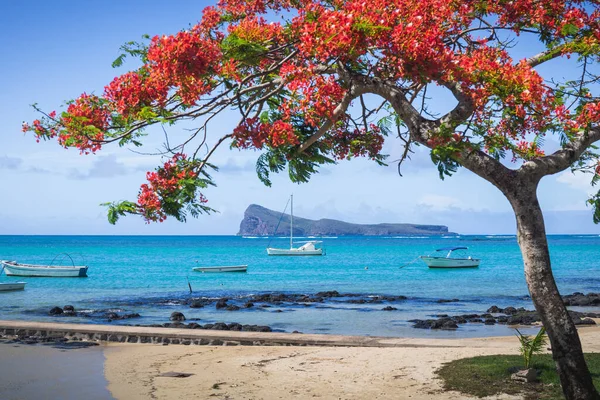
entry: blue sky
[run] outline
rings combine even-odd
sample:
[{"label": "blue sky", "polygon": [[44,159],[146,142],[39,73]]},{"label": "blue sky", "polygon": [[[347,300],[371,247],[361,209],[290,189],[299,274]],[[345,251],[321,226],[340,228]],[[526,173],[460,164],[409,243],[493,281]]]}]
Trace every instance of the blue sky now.
[{"label": "blue sky", "polygon": [[[219,210],[218,214],[191,219],[185,225],[176,221],[147,225],[140,218],[127,217],[114,226],[108,224],[102,202],[135,198],[140,184],[145,181],[145,171],[153,169],[161,160],[155,156],[139,155],[125,148],[107,147],[93,156],[82,156],[75,150],[64,150],[54,142],[37,143],[30,135],[25,135],[19,130],[23,121],[31,121],[37,117],[29,105],[36,102],[45,110],[59,110],[64,101],[85,92],[101,93],[104,86],[116,75],[136,67],[129,63],[117,70],[111,68],[111,63],[119,54],[119,47],[126,41],[137,40],[144,34],[164,34],[173,33],[197,21],[208,1],[180,1],[168,4],[157,0],[84,2],[83,1],[41,1],[4,2],[0,16],[0,32],[4,40],[3,54],[0,58],[0,128],[0,178],[2,182],[0,201],[0,234],[236,234],[246,206],[257,203],[276,210],[283,208],[290,193],[295,194],[295,214],[309,218],[336,218],[358,223],[399,222],[446,225],[453,231],[461,233],[510,234],[515,232],[514,217],[508,203],[495,187],[463,169],[443,182],[439,180],[436,169],[426,152],[420,151],[403,168],[403,177],[398,176],[395,165],[380,167],[365,160],[346,161],[325,168],[307,184],[297,185],[289,182],[285,173],[275,177],[271,189],[262,185],[253,171],[257,152],[220,149],[213,160],[222,170],[214,175],[219,186],[206,191],[211,206]],[[543,179],[539,193],[549,233],[600,233],[600,228],[592,223],[590,210],[584,202],[592,191],[588,177],[567,172]],[[144,152],[152,152],[161,146],[161,130],[150,130]],[[213,129],[216,134],[230,132],[232,118],[224,115]],[[389,140],[384,147],[391,160],[398,158],[402,150],[399,143]],[[169,127],[169,134],[174,137],[186,134],[182,127]]]}]

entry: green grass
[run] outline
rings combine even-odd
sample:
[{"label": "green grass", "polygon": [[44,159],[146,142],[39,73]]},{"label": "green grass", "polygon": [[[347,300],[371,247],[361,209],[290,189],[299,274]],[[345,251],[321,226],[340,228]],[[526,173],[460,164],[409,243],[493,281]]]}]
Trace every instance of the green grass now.
[{"label": "green grass", "polygon": [[[437,373],[443,381],[445,390],[453,390],[474,396],[483,397],[502,393],[523,395],[527,399],[561,400],[563,396],[554,362],[549,354],[533,356],[532,367],[541,371],[540,382],[526,384],[512,381],[509,376],[523,365],[523,358],[518,355],[507,355],[485,356],[455,360],[444,365]],[[586,354],[586,360],[594,381],[596,388],[600,389],[600,354]]]}]

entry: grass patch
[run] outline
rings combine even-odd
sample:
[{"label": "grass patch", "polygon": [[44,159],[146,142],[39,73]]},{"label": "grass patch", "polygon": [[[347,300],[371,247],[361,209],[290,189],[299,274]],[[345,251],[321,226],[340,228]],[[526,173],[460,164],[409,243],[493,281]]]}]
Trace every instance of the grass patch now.
[{"label": "grass patch", "polygon": [[[563,396],[554,362],[549,354],[535,356],[532,364],[533,368],[541,371],[540,382],[526,384],[512,381],[509,376],[523,365],[523,358],[518,355],[507,355],[483,356],[456,360],[446,364],[436,372],[444,382],[444,389],[457,391],[474,396],[483,397],[502,393],[523,395],[527,399],[535,399],[562,400]],[[600,354],[590,354],[585,355],[586,361],[591,372],[594,384],[600,390]]]}]

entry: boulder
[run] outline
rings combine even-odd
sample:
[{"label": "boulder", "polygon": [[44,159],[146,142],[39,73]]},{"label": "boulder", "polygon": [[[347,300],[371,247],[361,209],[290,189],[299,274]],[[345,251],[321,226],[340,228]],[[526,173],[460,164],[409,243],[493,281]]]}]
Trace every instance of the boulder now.
[{"label": "boulder", "polygon": [[228,299],[223,298],[221,299],[219,299],[216,304],[216,309],[220,309],[228,307],[227,300]]},{"label": "boulder", "polygon": [[329,291],[319,292],[314,295],[317,297],[327,298],[336,297],[340,297],[340,296],[339,292],[335,291]]},{"label": "boulder", "polygon": [[190,308],[203,308],[204,306],[203,302],[202,302],[199,300],[193,300],[190,304]]},{"label": "boulder", "polygon": [[63,314],[63,309],[57,306],[51,308],[49,312],[50,315],[59,315]]},{"label": "boulder", "polygon": [[185,317],[183,313],[179,312],[173,312],[170,317],[170,320],[173,321],[185,321],[186,318]]},{"label": "boulder", "polygon": [[511,375],[511,379],[514,380],[521,382],[527,383],[536,382],[538,379],[538,374],[537,370],[531,368],[529,369],[521,370]]},{"label": "boulder", "polygon": [[382,310],[385,311],[393,311],[397,310],[397,308],[389,306],[384,307]]},{"label": "boulder", "polygon": [[66,312],[72,312],[74,313],[75,311],[74,306],[70,305],[66,305],[63,307],[63,311]]},{"label": "boulder", "polygon": [[491,307],[487,310],[487,313],[503,313],[503,310],[495,305]]}]

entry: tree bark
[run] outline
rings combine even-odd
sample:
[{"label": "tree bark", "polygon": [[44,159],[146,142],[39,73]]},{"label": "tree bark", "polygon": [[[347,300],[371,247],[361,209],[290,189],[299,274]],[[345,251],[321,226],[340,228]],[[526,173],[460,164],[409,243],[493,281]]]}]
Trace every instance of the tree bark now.
[{"label": "tree bark", "polygon": [[526,280],[531,297],[545,327],[552,347],[552,353],[557,369],[565,398],[571,400],[599,400],[600,396],[595,388],[588,368],[584,358],[580,340],[576,328],[565,307],[553,277],[543,215],[536,195],[538,180],[526,182],[519,178],[518,182],[513,182],[512,189],[505,192],[515,212],[517,225],[517,237],[523,258]]}]

